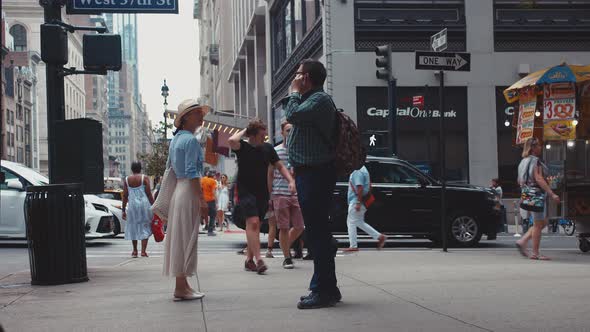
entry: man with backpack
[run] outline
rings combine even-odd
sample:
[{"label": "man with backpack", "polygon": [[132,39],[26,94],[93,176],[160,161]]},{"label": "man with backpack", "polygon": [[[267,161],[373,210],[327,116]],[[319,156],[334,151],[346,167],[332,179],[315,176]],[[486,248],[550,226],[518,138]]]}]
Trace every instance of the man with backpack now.
[{"label": "man with backpack", "polygon": [[291,93],[284,101],[284,108],[287,121],[293,125],[287,141],[289,161],[294,168],[298,198],[305,224],[308,245],[314,253],[314,272],[310,285],[311,294],[300,298],[298,309],[312,309],[333,306],[342,299],[337,284],[334,255],[338,248],[334,246],[329,224],[329,213],[336,181],[337,172],[335,164],[336,135],[334,135],[337,124],[337,110],[331,98],[322,88],[326,77],[326,70],[322,63],[315,60],[309,59],[302,62],[291,85]]}]

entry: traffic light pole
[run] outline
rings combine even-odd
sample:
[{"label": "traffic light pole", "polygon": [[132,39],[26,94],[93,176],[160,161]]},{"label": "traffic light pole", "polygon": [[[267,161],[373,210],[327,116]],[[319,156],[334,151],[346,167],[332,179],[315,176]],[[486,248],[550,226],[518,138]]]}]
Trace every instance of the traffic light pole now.
[{"label": "traffic light pole", "polygon": [[439,73],[440,86],[439,95],[439,109],[440,115],[439,119],[440,133],[439,138],[440,142],[440,169],[441,191],[441,231],[443,251],[448,252],[448,231],[446,211],[446,145],[445,141],[446,137],[445,132],[445,106],[444,83],[444,71],[440,70]]},{"label": "traffic light pole", "polygon": [[397,153],[397,123],[396,125],[397,118],[396,95],[396,87],[397,79],[392,76],[388,81],[388,105],[389,113],[388,130],[390,138],[388,146],[389,146],[389,156],[396,155]]},{"label": "traffic light pole", "polygon": [[[57,159],[56,158],[56,122],[65,120],[65,112],[64,77],[61,73],[63,69],[61,65],[53,63],[46,63],[47,104],[48,156],[48,170],[50,183],[55,183],[56,179],[55,175]],[[61,8],[60,1],[52,0],[40,1],[44,9],[44,19],[45,23],[61,22]]]}]

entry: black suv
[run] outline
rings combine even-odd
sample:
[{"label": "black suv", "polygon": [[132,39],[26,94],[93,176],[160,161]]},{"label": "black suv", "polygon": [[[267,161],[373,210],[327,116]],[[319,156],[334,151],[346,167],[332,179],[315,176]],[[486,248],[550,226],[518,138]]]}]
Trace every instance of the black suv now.
[{"label": "black suv", "polygon": [[[365,220],[379,231],[391,235],[405,235],[418,238],[426,238],[439,243],[441,239],[440,199],[441,189],[440,182],[422,172],[408,162],[395,158],[368,157],[365,165],[371,175],[372,191],[376,199],[375,203],[366,211]],[[448,235],[452,244],[465,247],[477,245],[484,233],[489,240],[495,239],[500,221],[500,208],[498,199],[490,189],[468,185],[447,184],[446,200],[448,221]],[[348,179],[340,179],[336,185],[331,213],[331,229],[334,234],[347,234],[347,196],[349,185]],[[234,218],[234,223],[240,228],[245,229],[245,220]],[[265,219],[261,227],[262,232],[266,234],[268,227]]]},{"label": "black suv", "polygon": [[[375,203],[366,211],[365,220],[379,231],[388,234],[427,238],[439,243],[441,236],[440,200],[441,188],[440,182],[422,172],[408,162],[394,158],[368,157],[365,165],[371,175],[372,191],[376,199]],[[488,239],[495,239],[500,221],[499,203],[492,191],[486,188],[469,185],[448,184],[446,194],[449,240],[454,244],[460,246],[475,246],[479,241],[484,233]],[[331,215],[332,229],[334,233],[347,233],[347,194],[349,186],[348,179],[341,179],[336,185],[333,209]]]}]

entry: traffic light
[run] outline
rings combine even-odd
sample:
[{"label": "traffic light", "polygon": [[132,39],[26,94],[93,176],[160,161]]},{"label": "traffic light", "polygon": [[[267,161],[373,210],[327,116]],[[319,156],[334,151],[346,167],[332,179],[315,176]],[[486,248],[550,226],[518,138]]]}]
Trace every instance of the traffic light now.
[{"label": "traffic light", "polygon": [[390,44],[387,45],[375,46],[375,53],[377,57],[375,62],[378,69],[376,71],[376,77],[379,79],[386,80],[388,81],[392,79],[392,49]]},{"label": "traffic light", "polygon": [[122,66],[122,56],[121,35],[106,34],[85,34],[83,37],[83,62],[85,70],[98,71],[104,71],[108,70],[115,71],[119,71]]},{"label": "traffic light", "polygon": [[55,24],[41,24],[41,57],[44,62],[59,65],[64,65],[68,63],[68,40],[67,31],[62,26]]}]

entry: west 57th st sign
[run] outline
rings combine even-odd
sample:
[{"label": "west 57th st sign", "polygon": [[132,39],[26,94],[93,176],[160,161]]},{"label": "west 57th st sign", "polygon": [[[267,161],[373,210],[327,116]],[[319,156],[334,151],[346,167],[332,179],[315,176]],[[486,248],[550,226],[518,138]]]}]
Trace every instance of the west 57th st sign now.
[{"label": "west 57th st sign", "polygon": [[67,4],[67,14],[84,14],[107,13],[149,13],[172,14],[178,14],[178,0],[70,0]]},{"label": "west 57th st sign", "polygon": [[415,69],[435,70],[458,71],[470,71],[470,53],[454,52],[439,52],[417,51],[416,50],[415,55],[416,60],[415,65]]}]

